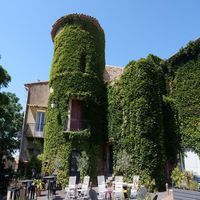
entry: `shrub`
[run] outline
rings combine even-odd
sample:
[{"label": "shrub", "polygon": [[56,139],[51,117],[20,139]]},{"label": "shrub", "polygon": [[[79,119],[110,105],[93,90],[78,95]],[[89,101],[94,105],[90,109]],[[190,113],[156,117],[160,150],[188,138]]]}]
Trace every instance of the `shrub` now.
[{"label": "shrub", "polygon": [[177,165],[172,172],[172,175],[171,176],[173,185],[178,188],[182,188],[183,186],[184,181],[186,177],[185,176],[185,175],[180,169]]},{"label": "shrub", "polygon": [[86,176],[88,172],[89,166],[89,158],[86,152],[84,151],[83,151],[80,153],[82,154],[77,157],[77,161],[78,171],[80,171],[80,176],[83,181],[84,176]]}]

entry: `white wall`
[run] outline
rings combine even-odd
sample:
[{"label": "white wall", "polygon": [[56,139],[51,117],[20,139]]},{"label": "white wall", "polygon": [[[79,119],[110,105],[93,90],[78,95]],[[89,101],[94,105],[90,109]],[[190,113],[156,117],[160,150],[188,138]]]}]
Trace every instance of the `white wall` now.
[{"label": "white wall", "polygon": [[194,175],[200,175],[200,160],[198,156],[195,152],[190,151],[186,151],[185,154],[184,158],[185,166],[185,170],[188,171],[192,171]]}]

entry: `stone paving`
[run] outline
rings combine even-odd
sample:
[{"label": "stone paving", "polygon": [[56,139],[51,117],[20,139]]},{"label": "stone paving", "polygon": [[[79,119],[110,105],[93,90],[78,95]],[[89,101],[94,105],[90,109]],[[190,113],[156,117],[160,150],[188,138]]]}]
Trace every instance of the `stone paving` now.
[{"label": "stone paving", "polygon": [[[64,190],[58,190],[60,191],[56,191],[56,195],[51,197],[50,195],[49,200],[64,200],[65,199],[65,195]],[[48,192],[46,191],[42,191],[41,196],[36,198],[38,199],[36,200],[48,200]]]},{"label": "stone paving", "polygon": [[[57,191],[55,196],[54,197],[50,197],[49,200],[64,200],[65,198],[64,190],[59,190],[61,191]],[[171,200],[173,199],[171,194],[169,197],[166,192],[160,192],[156,194],[158,194],[158,196],[157,200]],[[42,195],[39,197],[37,197],[37,200],[48,200],[48,198],[47,191],[42,191]],[[152,198],[156,195],[155,194],[151,194]]]},{"label": "stone paving", "polygon": [[[52,197],[49,197],[49,200],[65,200],[65,195],[64,190],[58,190],[57,192],[56,190],[56,195]],[[173,196],[171,191],[170,194],[170,196],[169,194],[168,196],[166,192],[161,192],[157,193],[158,195],[158,196],[157,200],[173,200]],[[48,200],[48,194],[46,189],[44,192],[43,190],[40,197],[37,197],[37,200]],[[1,198],[3,197],[0,197],[0,200],[6,200],[6,195],[5,197]],[[152,199],[155,195],[156,194],[151,194]],[[95,189],[96,191],[96,188]]]}]

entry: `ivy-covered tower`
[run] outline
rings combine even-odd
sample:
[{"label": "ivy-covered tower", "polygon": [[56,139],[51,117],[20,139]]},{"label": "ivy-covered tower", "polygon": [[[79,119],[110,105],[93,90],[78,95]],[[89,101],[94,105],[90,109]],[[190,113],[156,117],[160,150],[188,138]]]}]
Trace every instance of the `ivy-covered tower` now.
[{"label": "ivy-covered tower", "polygon": [[51,33],[54,44],[54,52],[49,81],[50,93],[47,112],[44,141],[43,171],[50,174],[56,172],[58,176],[58,180],[65,185],[69,175],[78,175],[77,162],[77,156],[84,152],[84,154],[88,159],[86,166],[81,172],[83,174],[88,174],[92,177],[96,177],[97,173],[102,173],[104,164],[103,153],[102,148],[103,144],[106,139],[106,128],[105,107],[106,97],[105,86],[103,80],[103,74],[105,66],[105,43],[104,32],[96,19],[82,14],[71,14],[63,17],[56,21],[54,25]]}]

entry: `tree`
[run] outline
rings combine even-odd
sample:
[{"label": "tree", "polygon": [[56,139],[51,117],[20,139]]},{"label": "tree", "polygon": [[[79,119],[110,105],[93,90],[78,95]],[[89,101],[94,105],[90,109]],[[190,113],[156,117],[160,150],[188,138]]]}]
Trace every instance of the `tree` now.
[{"label": "tree", "polygon": [[19,135],[22,125],[23,114],[21,113],[22,107],[18,102],[20,98],[17,98],[15,94],[8,92],[3,92],[2,95],[6,97],[7,97],[7,103],[3,104],[0,105],[0,159],[1,159],[3,155],[10,156],[14,153],[15,150],[19,148]]},{"label": "tree", "polygon": [[0,90],[2,86],[5,87],[7,87],[8,83],[10,82],[11,78],[5,69],[0,65]]},{"label": "tree", "polygon": [[[11,171],[4,168],[4,159],[3,161],[4,155],[8,157],[12,156],[12,152],[19,147],[19,141],[17,137],[22,125],[22,113],[20,112],[22,108],[20,104],[18,102],[19,99],[15,96],[15,94],[3,92],[0,92],[0,188],[1,186],[0,196],[5,193],[6,194],[8,184],[8,180],[4,178],[5,173],[9,174]],[[0,89],[3,87],[7,87],[9,82],[10,82],[11,78],[5,69],[0,65]]]},{"label": "tree", "polygon": [[[2,161],[3,156],[11,156],[18,147],[19,149],[19,137],[18,139],[19,133],[20,128],[21,130],[22,124],[23,114],[21,113],[22,107],[18,102],[20,100],[15,96],[17,95],[7,92],[0,92],[0,161]],[[3,87],[7,87],[9,82],[11,81],[11,78],[7,71],[0,65],[0,89]]]},{"label": "tree", "polygon": [[[10,82],[11,78],[5,69],[0,65],[0,89],[3,87],[7,87],[9,82]],[[0,105],[1,105],[6,103],[8,99],[7,98],[4,94],[0,93]]]}]

